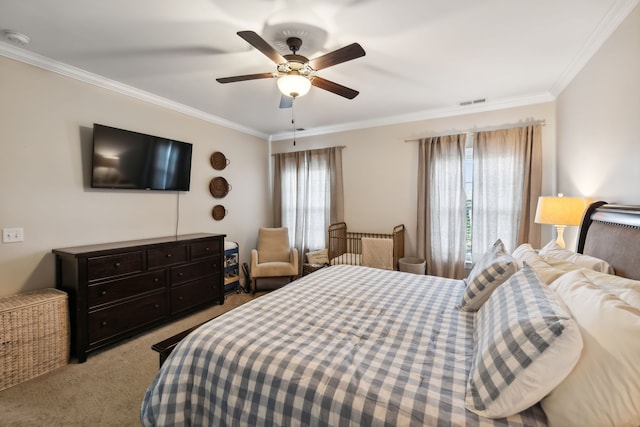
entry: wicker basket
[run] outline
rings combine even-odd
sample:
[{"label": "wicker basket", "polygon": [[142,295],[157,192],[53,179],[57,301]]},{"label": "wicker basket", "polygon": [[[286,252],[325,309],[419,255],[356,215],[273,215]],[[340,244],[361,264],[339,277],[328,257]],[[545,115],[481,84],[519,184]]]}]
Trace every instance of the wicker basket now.
[{"label": "wicker basket", "polygon": [[44,289],[6,297],[0,299],[0,390],[2,390],[43,374],[68,363],[69,353],[69,336],[67,294],[55,289]]}]

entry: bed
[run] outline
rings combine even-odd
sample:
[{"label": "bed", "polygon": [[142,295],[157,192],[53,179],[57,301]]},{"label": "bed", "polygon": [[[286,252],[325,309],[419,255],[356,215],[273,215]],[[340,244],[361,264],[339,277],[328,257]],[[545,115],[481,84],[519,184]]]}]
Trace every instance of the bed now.
[{"label": "bed", "polygon": [[[640,371],[636,364],[640,348],[640,281],[628,264],[638,263],[628,257],[592,258],[589,251],[595,246],[600,256],[607,255],[601,234],[616,233],[615,246],[638,253],[640,242],[640,209],[603,204],[585,215],[580,238],[585,259],[570,261],[554,257],[562,251],[548,245],[540,253],[524,244],[511,254],[503,253],[497,241],[477,265],[483,273],[463,281],[350,265],[331,266],[304,277],[212,320],[186,337],[171,354],[148,389],[141,407],[142,425],[410,426],[428,425],[493,426],[640,425]],[[526,316],[528,324],[543,325],[544,330],[531,334],[497,346],[490,339],[504,340],[503,324],[522,326]],[[478,381],[488,377],[498,385],[496,366],[500,374],[514,374],[508,385],[499,385],[498,397],[486,400],[493,390]],[[486,274],[485,257],[502,281],[487,295],[486,291],[498,280],[480,283]],[[593,270],[592,259],[630,277],[626,278]],[[550,304],[540,309],[518,299],[527,295]],[[517,342],[518,353],[527,352],[527,362],[504,352]],[[504,363],[494,363],[485,356],[497,350]],[[596,340],[608,340],[604,350]],[[543,322],[529,321],[539,315]],[[245,329],[247,323],[260,326]]]},{"label": "bed", "polygon": [[345,222],[331,224],[328,229],[328,254],[330,265],[360,265],[393,270],[398,270],[398,260],[404,256],[404,236],[405,228],[403,224],[395,226],[390,234],[349,231]]}]

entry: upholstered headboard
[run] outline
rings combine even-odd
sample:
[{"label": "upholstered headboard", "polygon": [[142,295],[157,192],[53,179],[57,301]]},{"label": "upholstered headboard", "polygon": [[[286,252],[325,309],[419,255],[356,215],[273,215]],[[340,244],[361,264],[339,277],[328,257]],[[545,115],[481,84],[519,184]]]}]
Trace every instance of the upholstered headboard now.
[{"label": "upholstered headboard", "polygon": [[580,229],[576,251],[605,260],[614,268],[616,275],[633,279],[640,280],[640,206],[613,205],[600,201],[592,204],[585,213]]}]

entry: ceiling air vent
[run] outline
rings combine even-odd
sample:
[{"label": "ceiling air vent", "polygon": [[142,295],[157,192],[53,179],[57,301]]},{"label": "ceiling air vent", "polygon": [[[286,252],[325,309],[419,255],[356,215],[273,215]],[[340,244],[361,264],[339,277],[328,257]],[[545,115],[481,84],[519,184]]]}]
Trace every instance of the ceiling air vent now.
[{"label": "ceiling air vent", "polygon": [[460,102],[459,105],[460,106],[465,106],[477,104],[486,102],[486,98],[482,98],[480,99],[472,100]]}]

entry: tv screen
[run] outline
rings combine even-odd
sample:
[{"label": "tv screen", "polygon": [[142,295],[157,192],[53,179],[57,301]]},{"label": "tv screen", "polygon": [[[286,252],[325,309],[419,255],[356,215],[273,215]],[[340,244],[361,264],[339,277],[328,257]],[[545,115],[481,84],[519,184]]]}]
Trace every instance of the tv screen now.
[{"label": "tv screen", "polygon": [[190,177],[192,150],[192,144],[155,136],[120,129],[94,123],[93,134],[93,153],[91,187],[96,188],[188,191],[190,187]]}]

